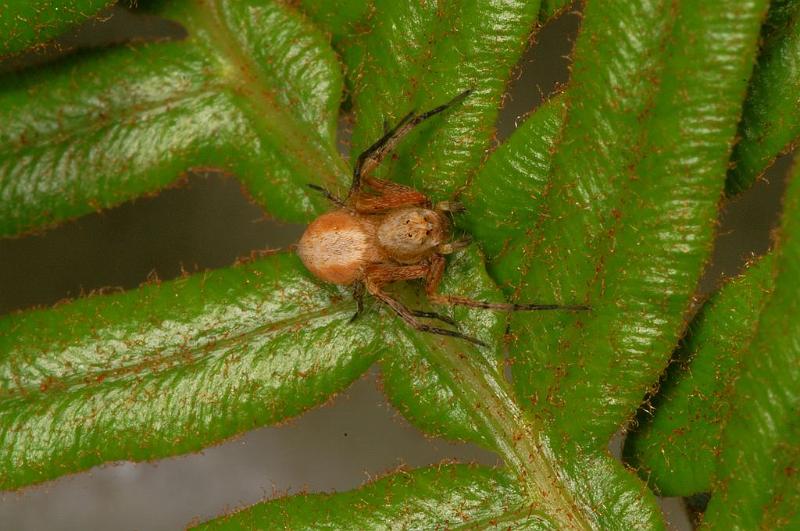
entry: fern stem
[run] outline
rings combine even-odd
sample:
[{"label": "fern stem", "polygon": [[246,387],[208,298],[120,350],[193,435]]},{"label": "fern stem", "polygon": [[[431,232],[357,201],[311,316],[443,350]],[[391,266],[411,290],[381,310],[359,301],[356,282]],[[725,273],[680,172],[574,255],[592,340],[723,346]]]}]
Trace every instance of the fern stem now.
[{"label": "fern stem", "polygon": [[566,476],[559,467],[557,458],[542,427],[538,425],[523,412],[516,403],[509,385],[500,372],[487,364],[474,363],[475,358],[465,358],[462,352],[451,349],[431,349],[431,354],[441,366],[445,367],[459,384],[454,390],[465,404],[470,404],[477,423],[484,427],[492,439],[493,446],[510,469],[516,471],[531,500],[532,510],[542,512],[550,518],[558,529],[593,529],[598,527],[586,511],[582,510],[579,500],[574,497],[566,484]]}]

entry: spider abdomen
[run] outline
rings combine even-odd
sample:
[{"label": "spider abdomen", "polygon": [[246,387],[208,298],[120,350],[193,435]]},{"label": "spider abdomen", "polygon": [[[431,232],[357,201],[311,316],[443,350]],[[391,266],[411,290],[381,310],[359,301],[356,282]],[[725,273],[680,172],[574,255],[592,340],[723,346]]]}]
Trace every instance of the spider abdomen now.
[{"label": "spider abdomen", "polygon": [[322,280],[333,283],[347,285],[363,278],[365,267],[370,264],[380,262],[383,258],[376,243],[375,230],[374,225],[363,217],[354,215],[345,210],[338,210],[320,216],[309,225],[298,244],[297,253],[309,271]]}]

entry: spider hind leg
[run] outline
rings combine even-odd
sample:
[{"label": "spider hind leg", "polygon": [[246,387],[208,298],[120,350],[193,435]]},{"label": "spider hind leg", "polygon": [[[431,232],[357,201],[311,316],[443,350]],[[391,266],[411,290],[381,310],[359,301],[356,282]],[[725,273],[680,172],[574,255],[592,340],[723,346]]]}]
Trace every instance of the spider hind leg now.
[{"label": "spider hind leg", "polygon": [[356,302],[357,308],[356,313],[350,318],[349,323],[353,323],[364,311],[364,307],[363,298],[364,300],[365,287],[363,282],[357,282],[353,288],[353,297]]},{"label": "spider hind leg", "polygon": [[452,319],[448,317],[435,312],[408,309],[412,316],[425,318],[438,320],[445,323],[457,328],[457,323]]},{"label": "spider hind leg", "polygon": [[370,293],[388,306],[402,319],[410,326],[416,330],[423,332],[462,339],[479,346],[488,347],[488,345],[476,338],[464,334],[456,330],[445,329],[429,325],[421,322],[416,318],[417,316],[432,317],[432,314],[438,316],[432,318],[441,318],[441,316],[432,312],[422,312],[409,309],[403,304],[381,289],[378,284],[368,281],[367,284],[367,289]]}]

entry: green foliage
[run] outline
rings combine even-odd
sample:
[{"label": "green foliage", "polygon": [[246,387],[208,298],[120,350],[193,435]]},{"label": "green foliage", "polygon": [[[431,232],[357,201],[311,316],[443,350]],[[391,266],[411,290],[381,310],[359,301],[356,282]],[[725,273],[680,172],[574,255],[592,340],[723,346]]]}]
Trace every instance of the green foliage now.
[{"label": "green foliage", "polygon": [[[387,395],[404,415],[426,433],[475,442],[501,456],[505,469],[446,466],[394,474],[350,492],[282,497],[212,523],[209,527],[503,526],[541,528],[663,529],[662,517],[648,485],[606,453],[610,437],[632,418],[644,394],[655,386],[691,316],[696,285],[707,259],[740,119],[763,103],[774,113],[788,110],[790,81],[774,88],[772,69],[789,73],[788,52],[796,32],[794,1],[775,2],[766,27],[767,0],[588,2],[567,90],[532,113],[505,144],[494,150],[495,120],[507,82],[534,29],[568,3],[563,1],[455,0],[432,2],[165,0],[146,9],[184,24],[189,38],[85,53],[0,80],[0,236],[24,233],[158,190],[194,168],[211,168],[234,175],[268,213],[286,220],[310,220],[324,205],[304,184],[346,187],[349,167],[335,150],[339,105],[352,112],[354,157],[410,109],[427,110],[472,87],[469,99],[415,129],[379,171],[441,199],[459,195],[469,209],[456,224],[479,244],[451,258],[443,290],[482,299],[591,304],[591,312],[502,315],[475,309],[449,309],[461,329],[493,346],[480,349],[457,339],[416,333],[379,307],[349,325],[354,306],[347,291],[315,281],[292,254],[275,254],[229,268],[0,318],[0,486],[10,490],[119,459],[146,460],[198,450],[254,427],[283,421],[325,401],[380,361]],[[674,394],[630,443],[639,465],[653,469],[656,485],[682,484],[689,468],[701,470],[696,484],[711,484],[717,493],[707,519],[711,525],[748,527],[756,506],[774,506],[759,523],[769,526],[790,519],[792,474],[781,475],[767,456],[742,467],[749,455],[767,447],[789,471],[796,470],[797,373],[785,365],[796,345],[797,220],[787,213],[781,254],[775,260],[775,293],[768,303],[747,279],[720,294],[695,324],[685,352],[717,369],[694,382],[663,386]],[[769,143],[742,138],[733,160],[760,160],[756,174],[798,131],[766,119]],[[651,453],[669,437],[660,415],[669,416],[666,426],[704,425],[668,465],[657,465]],[[705,388],[710,417],[690,416],[696,386]],[[414,307],[427,307],[416,286],[395,286],[396,293]],[[715,316],[732,305],[747,314],[736,322]],[[761,34],[767,36],[752,85],[747,89]],[[758,446],[742,436],[751,421],[759,423]],[[773,328],[787,332],[783,343],[769,344]],[[799,187],[795,183],[787,212],[794,212]],[[711,466],[709,451],[724,448],[718,463]],[[742,359],[721,352],[736,343]],[[766,151],[744,155],[756,142]]]},{"label": "green foliage", "polygon": [[0,349],[3,353],[0,398],[1,436],[0,487],[7,490],[118,459],[145,460],[192,451],[260,425],[278,422],[324,401],[360,376],[383,350],[383,340],[366,324],[344,327],[356,309],[339,291],[321,287],[308,276],[296,256],[276,255],[250,264],[152,285],[119,295],[87,298],[49,310],[10,315],[0,321]]},{"label": "green foliage", "polygon": [[447,101],[467,88],[475,89],[473,94],[459,106],[459,110],[438,123],[426,123],[410,134],[398,150],[396,158],[385,165],[388,175],[430,193],[436,199],[449,197],[454,190],[464,187],[490,147],[501,98],[507,81],[524,48],[539,11],[538,2],[515,0],[471,0],[442,2],[384,2],[369,22],[369,31],[362,34],[341,52],[347,69],[355,121],[353,133],[353,154],[357,155],[382,135],[384,121],[395,122],[412,109],[425,110]]},{"label": "green foliage", "polygon": [[62,33],[68,28],[93,17],[104,8],[116,3],[111,0],[37,0],[23,1],[5,0],[0,8],[0,57],[19,52],[55,37]]},{"label": "green foliage", "polygon": [[530,529],[547,529],[546,521],[530,511],[513,478],[499,471],[461,465],[446,465],[440,467],[398,472],[357,490],[333,495],[316,494],[291,496],[269,504],[261,504],[227,517],[199,526],[195,529],[256,529],[278,521],[290,529],[409,529],[499,526]]},{"label": "green foliage", "polygon": [[739,374],[741,362],[760,327],[759,317],[774,288],[774,256],[769,255],[748,270],[746,274],[728,284],[706,304],[690,326],[689,334],[669,370],[650,408],[643,411],[637,429],[626,440],[627,460],[664,496],[686,496],[711,490],[721,435],[731,411],[735,381]]},{"label": "green foliage", "polygon": [[369,26],[369,20],[372,10],[372,3],[361,0],[332,0],[321,2],[314,0],[299,0],[302,8],[306,15],[312,19],[314,23],[331,36],[332,42],[346,48],[348,44],[342,40],[356,38],[357,34],[367,30]]},{"label": "green foliage", "polygon": [[680,365],[669,373],[654,403],[655,415],[637,430],[629,441],[627,451],[631,461],[666,495],[685,495],[711,490],[712,496],[702,524],[706,529],[792,529],[800,525],[800,501],[797,478],[800,462],[798,411],[800,407],[800,372],[797,361],[800,356],[800,327],[796,319],[800,297],[798,285],[800,258],[800,164],[796,164],[787,194],[781,234],[773,254],[754,266],[741,278],[729,284],[706,305],[693,324]]},{"label": "green foliage", "polygon": [[334,183],[345,179],[346,170],[335,148],[335,131],[342,81],[337,60],[321,34],[299,14],[275,3],[179,2],[166,2],[152,13],[175,19],[185,26],[191,37],[179,42],[163,42],[83,54],[63,60],[60,64],[6,76],[0,81],[0,192],[0,235],[13,235],[116,204],[171,184],[189,169],[211,167],[237,175],[254,199],[287,220],[306,220],[324,204],[318,195],[304,187],[307,182]]},{"label": "green foliage", "polygon": [[551,152],[560,133],[566,109],[563,94],[545,103],[519,127],[511,137],[493,153],[477,174],[465,198],[469,207],[469,213],[465,225],[473,235],[480,239],[494,276],[501,279],[503,273],[501,256],[523,253],[525,244],[530,238],[532,223],[536,218],[543,201],[552,164]]},{"label": "green foliage", "polygon": [[735,149],[732,159],[733,167],[728,175],[727,191],[732,194],[746,189],[758,178],[780,153],[790,149],[800,134],[800,0],[773,0],[768,18],[762,30],[762,44],[740,125],[740,140]]},{"label": "green foliage", "polygon": [[[694,290],[711,246],[716,210],[765,3],[732,1],[724,7],[686,1],[676,13],[672,1],[658,3],[621,2],[613,8],[589,3],[576,49],[571,84],[564,96],[568,110],[547,181],[535,192],[520,186],[516,204],[536,203],[522,224],[528,234],[522,245],[507,245],[492,267],[506,293],[520,300],[590,302],[594,309],[586,316],[516,314],[512,324],[518,338],[514,351],[514,383],[521,403],[528,405],[535,416],[551,420],[559,441],[600,449],[631,413],[660,373],[685,323]],[[544,141],[540,153],[525,156],[539,162],[551,151]],[[519,165],[518,179],[535,188],[526,174],[528,165]],[[481,173],[477,179],[497,180],[497,176]],[[603,385],[585,386],[587,379],[595,379]],[[506,216],[525,216],[516,207]],[[551,131],[550,118],[542,120],[543,128]]]}]

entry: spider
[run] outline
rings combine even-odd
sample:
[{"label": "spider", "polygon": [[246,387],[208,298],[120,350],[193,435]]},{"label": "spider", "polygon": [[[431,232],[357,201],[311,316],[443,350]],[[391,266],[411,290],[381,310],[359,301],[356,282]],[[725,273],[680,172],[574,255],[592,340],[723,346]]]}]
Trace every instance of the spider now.
[{"label": "spider", "polygon": [[415,126],[459,103],[471,93],[471,88],[446,103],[421,114],[410,112],[358,157],[355,164],[352,183],[347,197],[343,200],[320,186],[309,184],[340,208],[316,218],[307,228],[297,246],[297,253],[308,270],[321,280],[335,284],[352,286],[357,310],[351,322],[363,312],[365,291],[384,303],[409,325],[419,331],[459,338],[481,346],[487,346],[482,341],[452,329],[436,327],[421,321],[420,318],[437,320],[456,328],[456,322],[440,313],[410,309],[384,290],[385,285],[398,281],[424,279],[427,298],[435,304],[458,305],[505,311],[536,310],[588,310],[588,306],[576,305],[492,303],[459,296],[438,294],[438,289],[446,264],[445,256],[468,245],[470,238],[452,240],[449,215],[465,210],[460,202],[444,201],[433,204],[428,197],[414,188],[374,177],[369,175]]}]

